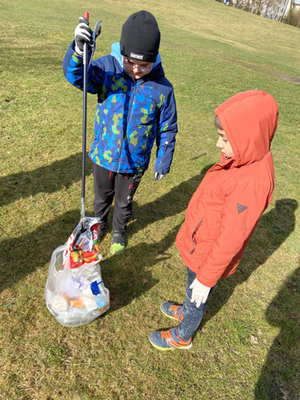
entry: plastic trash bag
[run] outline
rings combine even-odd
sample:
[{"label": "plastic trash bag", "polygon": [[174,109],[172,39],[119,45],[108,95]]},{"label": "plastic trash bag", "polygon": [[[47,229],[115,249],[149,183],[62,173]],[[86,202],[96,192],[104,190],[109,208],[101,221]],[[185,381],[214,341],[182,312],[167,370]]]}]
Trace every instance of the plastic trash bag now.
[{"label": "plastic trash bag", "polygon": [[109,295],[109,291],[104,285],[102,281],[100,263],[101,257],[98,253],[98,241],[99,219],[84,217],[79,223],[69,238],[66,245],[58,247],[53,253],[51,258],[48,275],[45,288],[45,298],[47,307],[51,314],[55,317],[58,322],[67,327],[76,327],[81,326],[95,319],[109,309],[110,305]]}]

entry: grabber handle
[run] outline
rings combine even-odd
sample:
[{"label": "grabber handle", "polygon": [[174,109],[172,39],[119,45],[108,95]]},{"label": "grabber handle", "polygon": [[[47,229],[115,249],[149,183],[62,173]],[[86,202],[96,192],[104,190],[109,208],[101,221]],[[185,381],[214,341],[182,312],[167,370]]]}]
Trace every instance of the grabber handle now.
[{"label": "grabber handle", "polygon": [[[84,43],[83,50],[84,54],[83,55],[83,126],[82,149],[82,182],[81,205],[81,218],[85,218],[85,183],[86,161],[86,131],[87,109],[87,68],[88,50],[87,43]],[[84,11],[84,18],[89,19],[89,13]]]}]

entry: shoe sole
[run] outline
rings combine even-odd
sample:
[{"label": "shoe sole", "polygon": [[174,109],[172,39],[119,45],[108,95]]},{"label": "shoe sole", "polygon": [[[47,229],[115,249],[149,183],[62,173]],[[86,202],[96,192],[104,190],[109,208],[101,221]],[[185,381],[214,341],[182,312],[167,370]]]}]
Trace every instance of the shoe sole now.
[{"label": "shoe sole", "polygon": [[182,321],[166,313],[161,309],[161,312],[167,317],[173,320],[175,320],[180,322]]},{"label": "shoe sole", "polygon": [[192,341],[188,346],[180,347],[181,346],[175,347],[170,347],[166,348],[160,347],[159,346],[155,344],[149,339],[149,340],[152,345],[152,346],[161,351],[165,351],[178,349],[181,350],[187,350],[191,348],[192,346]]},{"label": "shoe sole", "polygon": [[118,251],[112,251],[112,249],[110,249],[110,253],[113,255],[118,255],[124,252],[125,248],[124,246],[124,248]]}]

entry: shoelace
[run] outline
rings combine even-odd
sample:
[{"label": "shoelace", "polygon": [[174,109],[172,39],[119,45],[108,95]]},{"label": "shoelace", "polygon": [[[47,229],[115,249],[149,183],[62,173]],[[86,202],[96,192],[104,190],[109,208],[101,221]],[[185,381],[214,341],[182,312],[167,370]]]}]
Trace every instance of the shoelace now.
[{"label": "shoelace", "polygon": [[170,330],[161,332],[162,339],[168,341],[168,342],[171,341],[170,345],[175,347],[184,346],[188,345],[190,340],[190,339],[186,341],[182,340],[180,337],[175,334],[176,338],[175,340],[171,334],[171,328]]},{"label": "shoelace", "polygon": [[173,305],[170,307],[170,311],[172,311],[175,316],[180,320],[184,319],[183,318],[181,311],[179,314],[178,312],[179,306]]},{"label": "shoelace", "polygon": [[172,305],[170,308],[170,309],[173,313],[178,315],[178,306]]},{"label": "shoelace", "polygon": [[169,331],[162,331],[162,339],[165,340],[170,340],[170,339],[172,340],[173,338],[171,334],[171,330],[167,330]]}]

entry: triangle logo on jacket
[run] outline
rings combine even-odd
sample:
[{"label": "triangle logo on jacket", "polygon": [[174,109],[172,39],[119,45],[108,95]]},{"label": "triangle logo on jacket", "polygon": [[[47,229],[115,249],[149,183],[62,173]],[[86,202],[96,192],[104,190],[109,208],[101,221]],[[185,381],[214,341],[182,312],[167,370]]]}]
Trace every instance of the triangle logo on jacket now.
[{"label": "triangle logo on jacket", "polygon": [[237,205],[238,209],[238,214],[242,213],[243,211],[247,209],[247,207],[238,203]]}]

